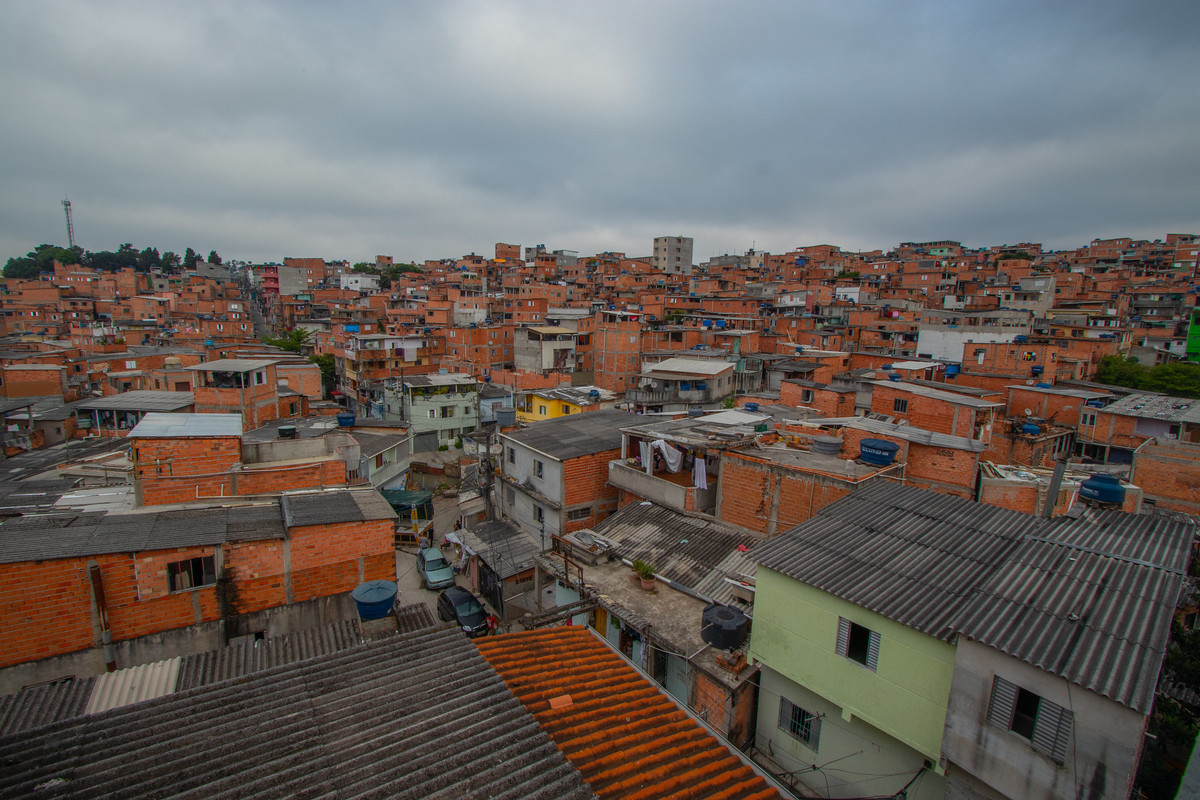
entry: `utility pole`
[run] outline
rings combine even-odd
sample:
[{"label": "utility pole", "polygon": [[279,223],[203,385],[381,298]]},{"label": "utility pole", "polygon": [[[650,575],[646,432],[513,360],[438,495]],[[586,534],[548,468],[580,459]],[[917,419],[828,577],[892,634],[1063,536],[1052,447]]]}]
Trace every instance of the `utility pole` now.
[{"label": "utility pole", "polygon": [[66,221],[68,236],[69,247],[73,249],[75,246],[75,241],[72,216],[71,203],[68,199],[64,199],[62,202],[65,212]]}]

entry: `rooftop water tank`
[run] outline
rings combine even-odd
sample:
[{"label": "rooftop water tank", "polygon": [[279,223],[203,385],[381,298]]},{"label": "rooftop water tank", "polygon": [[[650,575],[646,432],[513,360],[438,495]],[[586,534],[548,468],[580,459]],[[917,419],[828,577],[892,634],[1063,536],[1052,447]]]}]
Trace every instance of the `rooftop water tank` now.
[{"label": "rooftop water tank", "polygon": [[495,410],[495,417],[498,424],[502,427],[514,427],[516,424],[516,411],[512,408],[499,408]]},{"label": "rooftop water tank", "polygon": [[1079,497],[1104,505],[1122,505],[1124,501],[1126,490],[1115,476],[1104,473],[1095,473],[1081,483],[1079,491]]},{"label": "rooftop water tank", "polygon": [[352,413],[339,413],[337,416],[337,423],[339,427],[353,427],[356,422],[356,414]]},{"label": "rooftop water tank", "polygon": [[843,445],[843,440],[841,437],[827,436],[818,436],[813,438],[812,443],[812,451],[819,454],[830,455],[836,455],[840,452]]},{"label": "rooftop water tank", "polygon": [[1041,434],[1041,429],[1037,424],[1027,422],[1022,425],[1020,429],[1022,434],[1034,436]]},{"label": "rooftop water tank", "polygon": [[899,449],[899,445],[886,440],[867,438],[860,441],[860,460],[875,466],[888,466],[892,464]]},{"label": "rooftop water tank", "polygon": [[600,391],[597,389],[592,389],[588,391],[589,398],[600,398]]},{"label": "rooftop water tank", "polygon": [[697,407],[690,407],[687,412],[688,417],[700,417],[705,415],[704,409]]},{"label": "rooftop water tank", "polygon": [[961,369],[960,365],[956,364],[947,364],[945,371],[946,376],[958,375]]},{"label": "rooftop water tank", "polygon": [[1104,402],[1099,399],[1091,399],[1086,401],[1086,406],[1093,408],[1104,408]]},{"label": "rooftop water tank", "polygon": [[704,642],[720,650],[733,650],[744,644],[749,634],[750,620],[740,609],[730,606],[718,604],[710,604],[703,609],[701,637]]},{"label": "rooftop water tank", "polygon": [[1035,388],[1052,388],[1051,384],[1044,382],[1039,382],[1035,384]]},{"label": "rooftop water tank", "polygon": [[745,409],[752,413],[757,413],[759,410],[759,404],[756,402],[745,402]]},{"label": "rooftop water tank", "polygon": [[362,620],[370,620],[383,618],[390,612],[397,593],[397,584],[391,581],[383,580],[363,582],[350,593],[356,603],[359,615]]},{"label": "rooftop water tank", "polygon": [[891,372],[887,374],[888,381],[897,382],[901,381],[903,376],[897,372]]},{"label": "rooftop water tank", "polygon": [[297,430],[295,425],[280,425],[277,430],[277,437],[283,439],[295,439],[297,435]]}]

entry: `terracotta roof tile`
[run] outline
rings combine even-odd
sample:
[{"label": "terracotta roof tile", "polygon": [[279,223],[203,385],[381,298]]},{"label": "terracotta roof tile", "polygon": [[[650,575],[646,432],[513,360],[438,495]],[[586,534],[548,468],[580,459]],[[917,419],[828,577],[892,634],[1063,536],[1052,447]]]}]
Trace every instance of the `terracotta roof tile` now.
[{"label": "terracotta roof tile", "polygon": [[[694,800],[763,800],[781,795],[723,744],[588,630],[569,626],[489,637],[475,641],[477,648],[600,798],[644,799],[671,798]],[[553,708],[552,701],[570,694],[571,704]]]}]

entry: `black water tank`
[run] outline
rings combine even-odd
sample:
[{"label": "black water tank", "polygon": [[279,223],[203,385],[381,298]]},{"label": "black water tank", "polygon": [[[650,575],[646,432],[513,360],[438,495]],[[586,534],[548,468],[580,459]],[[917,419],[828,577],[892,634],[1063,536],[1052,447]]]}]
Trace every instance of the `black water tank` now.
[{"label": "black water tank", "polygon": [[735,649],[744,643],[749,633],[750,621],[741,610],[731,606],[716,604],[710,604],[703,610],[701,637],[707,643],[721,650],[730,650]]}]

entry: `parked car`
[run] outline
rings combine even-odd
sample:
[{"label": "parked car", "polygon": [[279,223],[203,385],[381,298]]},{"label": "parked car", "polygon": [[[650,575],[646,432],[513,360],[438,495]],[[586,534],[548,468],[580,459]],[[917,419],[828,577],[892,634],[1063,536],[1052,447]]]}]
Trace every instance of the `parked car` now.
[{"label": "parked car", "polygon": [[487,613],[473,594],[462,587],[455,586],[445,590],[440,596],[437,605],[439,617],[443,620],[457,622],[465,633],[472,638],[488,634]]},{"label": "parked car", "polygon": [[454,585],[454,571],[439,549],[431,547],[420,549],[417,555],[418,567],[425,587],[431,590],[443,589]]}]

